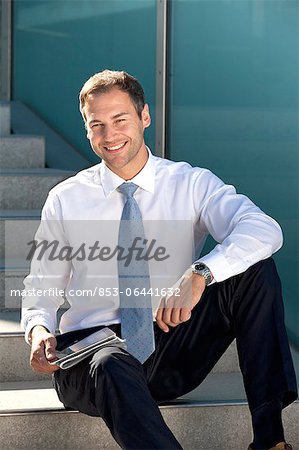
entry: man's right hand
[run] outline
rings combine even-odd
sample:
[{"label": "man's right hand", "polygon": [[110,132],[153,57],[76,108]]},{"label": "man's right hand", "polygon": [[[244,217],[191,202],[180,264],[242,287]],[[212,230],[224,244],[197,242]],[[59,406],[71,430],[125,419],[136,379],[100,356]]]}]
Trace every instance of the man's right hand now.
[{"label": "man's right hand", "polygon": [[37,372],[48,373],[52,373],[58,370],[59,366],[54,365],[50,364],[51,361],[55,361],[57,359],[55,350],[57,343],[55,336],[51,333],[43,326],[37,325],[32,330],[30,335],[31,339],[31,344],[30,365],[33,370]]}]

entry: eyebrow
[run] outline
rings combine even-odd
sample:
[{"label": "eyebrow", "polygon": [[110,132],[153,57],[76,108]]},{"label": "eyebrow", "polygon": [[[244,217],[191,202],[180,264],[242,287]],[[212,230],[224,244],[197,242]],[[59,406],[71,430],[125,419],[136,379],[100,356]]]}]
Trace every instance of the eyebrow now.
[{"label": "eyebrow", "polygon": [[[119,113],[118,113],[113,116],[112,117],[113,120],[125,115],[129,115],[129,113],[125,112],[121,112]],[[88,122],[89,125],[96,122],[102,122],[102,121],[98,119],[94,119]]]}]

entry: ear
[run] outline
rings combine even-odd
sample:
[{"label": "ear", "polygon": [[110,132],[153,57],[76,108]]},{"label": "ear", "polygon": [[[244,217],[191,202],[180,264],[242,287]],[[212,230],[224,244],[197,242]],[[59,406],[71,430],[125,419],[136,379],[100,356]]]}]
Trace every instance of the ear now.
[{"label": "ear", "polygon": [[86,132],[86,136],[88,140],[90,139],[89,132],[90,132],[87,126],[86,122],[85,121],[84,125]]},{"label": "ear", "polygon": [[149,127],[151,123],[151,119],[149,109],[148,103],[147,105],[146,103],[142,112],[142,119],[144,129]]}]

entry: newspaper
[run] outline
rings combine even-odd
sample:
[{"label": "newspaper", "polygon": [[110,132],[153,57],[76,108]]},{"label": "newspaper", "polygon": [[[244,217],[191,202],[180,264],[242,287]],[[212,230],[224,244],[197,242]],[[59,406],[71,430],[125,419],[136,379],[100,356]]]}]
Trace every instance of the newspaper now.
[{"label": "newspaper", "polygon": [[99,350],[105,347],[110,346],[114,346],[125,349],[127,348],[125,341],[117,336],[112,330],[108,330],[110,331],[110,335],[94,343],[84,347],[81,349],[76,351],[72,351],[70,347],[65,351],[56,353],[58,358],[56,361],[52,361],[50,364],[59,366],[62,369],[67,369],[77,364],[89,356],[95,353]]}]

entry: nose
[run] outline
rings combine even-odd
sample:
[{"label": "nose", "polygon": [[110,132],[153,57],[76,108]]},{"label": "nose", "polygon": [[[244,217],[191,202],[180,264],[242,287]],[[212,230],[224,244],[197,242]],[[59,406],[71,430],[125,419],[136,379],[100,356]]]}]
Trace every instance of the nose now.
[{"label": "nose", "polygon": [[115,140],[116,131],[112,125],[106,125],[103,130],[103,137],[106,142],[113,142],[114,138]]}]

